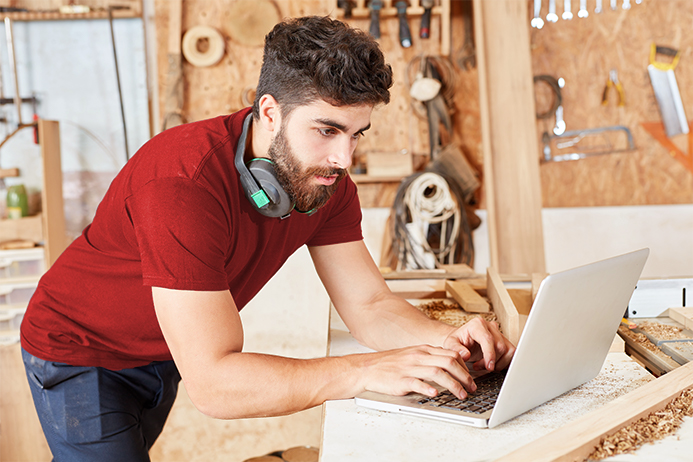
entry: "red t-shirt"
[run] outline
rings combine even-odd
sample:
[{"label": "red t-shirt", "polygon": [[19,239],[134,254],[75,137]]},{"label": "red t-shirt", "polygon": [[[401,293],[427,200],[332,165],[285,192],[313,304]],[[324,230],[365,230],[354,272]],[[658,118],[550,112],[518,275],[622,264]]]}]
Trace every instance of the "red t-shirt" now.
[{"label": "red t-shirt", "polygon": [[93,221],[59,258],[42,278],[26,312],[21,328],[21,346],[38,358],[80,366],[99,366],[115,370],[140,366],[172,358],[157,321],[152,301],[151,286],[174,289],[207,291],[230,290],[239,310],[246,305],[294,252],[303,245],[318,246],[361,240],[361,213],[355,185],[346,177],[326,205],[311,215],[294,212],[286,219],[265,217],[255,210],[244,194],[232,159],[248,108],[235,114],[183,125],[165,131],[146,143],[115,178],[97,210]]}]

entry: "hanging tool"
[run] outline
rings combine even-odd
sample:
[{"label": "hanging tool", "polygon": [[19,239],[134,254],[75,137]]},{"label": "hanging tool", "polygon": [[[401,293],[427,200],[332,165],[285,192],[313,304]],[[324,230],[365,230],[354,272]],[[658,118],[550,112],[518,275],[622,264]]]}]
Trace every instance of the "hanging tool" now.
[{"label": "hanging tool", "polygon": [[[647,68],[660,111],[667,136],[670,137],[680,134],[686,134],[690,131],[674,71],[679,61],[680,55],[679,51],[673,48],[658,46],[653,43],[651,46],[650,59],[650,63]],[[657,61],[657,54],[660,54],[672,58],[671,62],[665,62]]]},{"label": "hanging tool", "polygon": [[608,104],[608,94],[610,89],[613,88],[616,90],[618,97],[618,106],[625,106],[625,96],[623,88],[618,78],[618,74],[616,69],[612,69],[609,73],[603,92],[601,104],[604,106]]},{"label": "hanging tool", "polygon": [[412,43],[412,39],[410,29],[406,17],[406,13],[408,2],[404,0],[396,1],[395,7],[396,5],[397,12],[399,19],[399,36],[400,42],[402,47],[407,48],[411,47]]},{"label": "hanging tool", "polygon": [[344,10],[344,18],[348,19],[352,17],[352,10],[354,5],[353,0],[338,0],[338,8],[340,8]]},{"label": "hanging tool", "polygon": [[457,63],[460,68],[464,70],[470,70],[476,66],[476,55],[474,39],[473,18],[473,3],[470,1],[464,1],[462,4],[462,8],[464,31],[464,42],[462,48],[459,53],[460,56],[457,59]]},{"label": "hanging tool", "polygon": [[430,37],[430,29],[431,15],[431,11],[434,5],[434,0],[422,0],[420,5],[424,8],[424,12],[421,19],[420,34],[419,33],[420,38],[426,39]]},{"label": "hanging tool", "polygon": [[590,15],[589,14],[587,10],[587,0],[580,0],[580,8],[577,14],[578,18],[586,18]]},{"label": "hanging tool", "polygon": [[627,10],[629,10],[631,7],[630,0],[623,0],[622,9]]},{"label": "hanging tool", "polygon": [[369,29],[369,33],[375,38],[380,38],[381,34],[380,29],[380,11],[383,6],[383,0],[370,0],[371,19]]},{"label": "hanging tool", "polygon": [[570,20],[573,18],[571,0],[564,0],[564,11],[562,15],[562,19],[565,20]]},{"label": "hanging tool", "polygon": [[534,15],[530,23],[531,27],[539,29],[543,28],[544,22],[540,16],[541,12],[541,8],[542,0],[534,0]]},{"label": "hanging tool", "polygon": [[598,14],[602,13],[603,9],[602,6],[602,0],[596,0],[595,7],[595,11],[594,9],[595,14]]},{"label": "hanging tool", "polygon": [[549,0],[549,12],[546,17],[547,22],[554,22],[554,23],[558,21],[558,16],[556,13],[556,0]]}]

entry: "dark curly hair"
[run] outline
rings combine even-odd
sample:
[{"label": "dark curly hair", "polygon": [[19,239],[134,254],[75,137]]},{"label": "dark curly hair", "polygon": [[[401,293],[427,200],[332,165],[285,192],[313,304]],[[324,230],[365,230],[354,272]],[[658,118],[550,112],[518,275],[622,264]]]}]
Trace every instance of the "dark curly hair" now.
[{"label": "dark curly hair", "polygon": [[385,63],[384,57],[376,41],[365,32],[350,27],[344,23],[327,17],[312,16],[290,19],[278,24],[266,35],[263,62],[253,107],[254,118],[259,118],[259,99],[266,94],[273,96],[279,104],[282,116],[287,117],[296,107],[308,104],[320,99],[335,106],[346,106],[366,104],[375,105],[382,103],[387,104],[390,99],[389,89],[392,85],[392,70],[390,65]]}]

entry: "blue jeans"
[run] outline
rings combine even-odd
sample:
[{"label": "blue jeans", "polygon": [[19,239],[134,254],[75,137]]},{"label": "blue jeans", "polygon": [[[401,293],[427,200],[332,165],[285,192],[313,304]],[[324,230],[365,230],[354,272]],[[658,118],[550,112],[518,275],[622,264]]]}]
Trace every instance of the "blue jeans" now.
[{"label": "blue jeans", "polygon": [[117,371],[96,367],[80,367],[39,359],[22,349],[23,359],[35,406],[45,435],[55,461],[150,461],[148,453],[161,431],[176,397],[180,376],[173,361],[157,362],[145,366]]}]

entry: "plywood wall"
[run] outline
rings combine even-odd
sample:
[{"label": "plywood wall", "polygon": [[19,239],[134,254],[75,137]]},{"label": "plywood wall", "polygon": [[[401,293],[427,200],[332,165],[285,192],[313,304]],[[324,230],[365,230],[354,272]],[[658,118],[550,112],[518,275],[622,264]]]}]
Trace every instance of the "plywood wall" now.
[{"label": "plywood wall", "polygon": [[[546,207],[692,203],[693,199],[693,174],[642,127],[643,123],[661,121],[647,69],[651,43],[680,49],[681,57],[675,72],[689,120],[693,117],[693,37],[688,32],[693,21],[693,2],[685,0],[643,0],[640,5],[632,1],[630,10],[623,10],[621,0],[616,11],[611,10],[608,1],[604,1],[604,11],[600,14],[594,14],[595,0],[587,0],[589,16],[545,25],[541,30],[532,29],[531,40],[534,74],[550,74],[567,80],[563,90],[564,114],[568,130],[620,125],[631,129],[636,147],[635,151],[566,162],[547,163],[541,166],[543,202]],[[615,93],[610,94],[608,104],[602,105],[602,94],[610,69],[616,69],[625,91],[625,106],[618,107]],[[685,134],[671,140],[686,154],[690,140]],[[537,136],[554,125],[552,118],[549,123],[539,122]],[[542,90],[536,86],[538,105],[551,103],[546,100],[540,102]],[[562,2],[557,2],[559,17],[562,12]],[[577,13],[577,2],[573,2],[573,14]],[[542,16],[546,17],[547,7],[545,2]]]},{"label": "plywood wall", "polygon": [[[611,11],[605,0],[603,14],[594,14],[595,0],[587,0],[589,18],[577,18],[578,1],[573,3],[575,19],[545,25],[542,30],[531,29],[532,65],[534,74],[549,74],[566,79],[563,98],[567,130],[623,125],[631,130],[637,149],[632,152],[605,155],[577,161],[545,163],[541,167],[543,205],[547,207],[687,203],[693,202],[693,174],[642,127],[641,123],[661,121],[646,69],[651,42],[681,49],[681,58],[676,73],[684,103],[693,104],[693,40],[686,32],[693,18],[693,3],[685,0],[644,0],[627,11],[620,8],[623,0],[618,0],[618,11]],[[181,34],[196,24],[215,27],[224,37],[227,52],[219,63],[207,68],[196,68],[183,60],[184,99],[183,108],[185,120],[191,121],[235,111],[245,106],[243,95],[252,96],[262,58],[262,45],[246,45],[233,31],[231,14],[238,3],[252,4],[252,0],[183,0]],[[361,142],[357,154],[364,157],[371,152],[403,152],[422,155],[428,151],[427,127],[412,108],[406,73],[407,65],[422,53],[436,54],[440,52],[439,18],[434,18],[431,40],[415,39],[413,48],[403,49],[397,42],[397,18],[383,19],[381,45],[395,72],[392,104],[376,110],[373,117],[373,128]],[[468,1],[452,0],[451,5],[452,43],[450,60],[455,71],[455,104],[453,110],[454,138],[477,170],[482,171],[477,72],[474,67],[461,67],[465,29],[464,15]],[[320,14],[342,17],[335,0],[266,0],[281,17]],[[605,107],[600,103],[608,72],[616,68],[626,93],[626,106],[618,107],[613,96]],[[158,49],[166,51],[170,1],[155,0]],[[166,93],[167,54],[160,51],[157,55],[160,96]],[[385,190],[371,184],[362,186],[375,197],[393,197],[388,191],[397,186],[394,182]],[[537,109],[546,108],[550,101],[545,88],[536,85]],[[540,141],[542,131],[552,128],[553,120],[538,121],[537,136]],[[689,140],[684,136],[672,141],[686,154]],[[353,26],[368,29],[368,19],[349,19]],[[410,18],[410,27],[417,32],[420,19]],[[542,16],[546,16],[548,3],[544,1]],[[483,207],[483,190],[477,197]],[[538,163],[543,153],[537,152]]]}]

